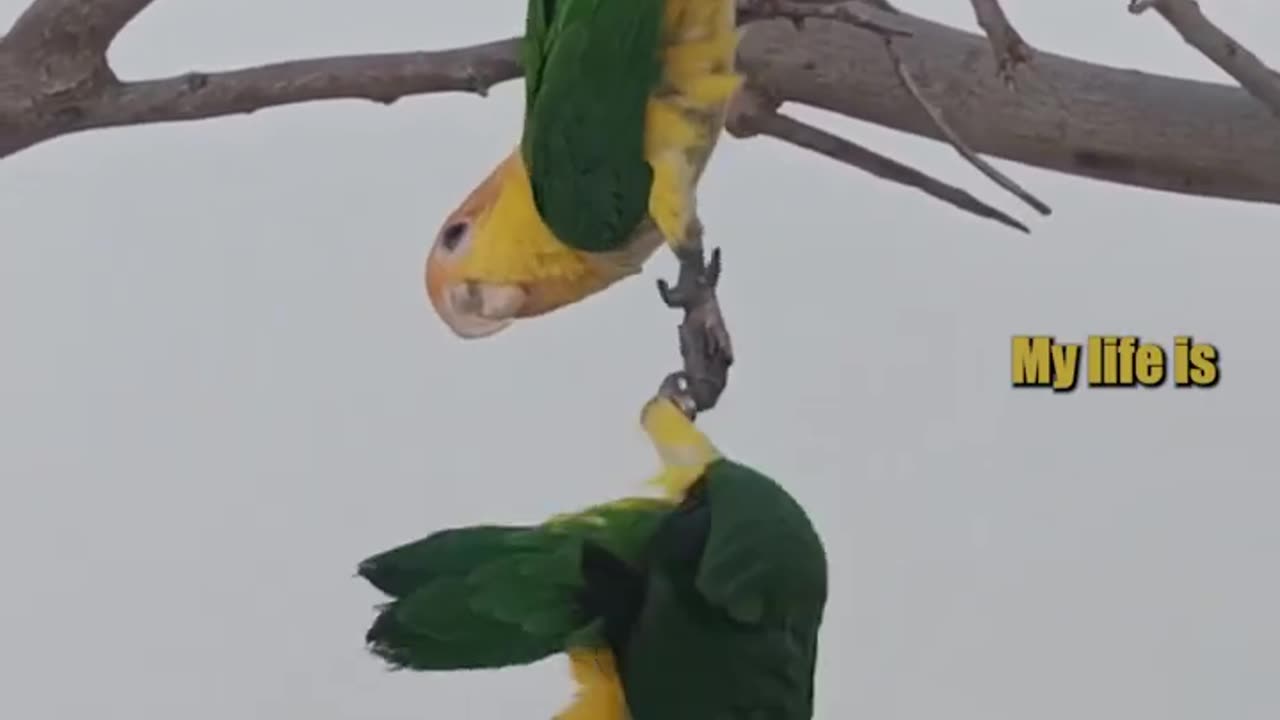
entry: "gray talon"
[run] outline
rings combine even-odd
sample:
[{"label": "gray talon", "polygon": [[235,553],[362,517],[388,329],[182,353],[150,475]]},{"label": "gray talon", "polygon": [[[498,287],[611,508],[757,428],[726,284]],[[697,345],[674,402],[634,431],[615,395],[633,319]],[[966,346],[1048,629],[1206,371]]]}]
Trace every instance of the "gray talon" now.
[{"label": "gray talon", "polygon": [[676,250],[679,266],[678,278],[674,286],[662,279],[657,280],[657,289],[667,307],[683,309],[685,318],[679,327],[680,348],[684,361],[683,381],[687,384],[684,395],[692,399],[694,409],[699,413],[715,406],[727,383],[727,372],[733,361],[731,338],[719,306],[716,290],[722,271],[722,255],[719,247],[713,250],[705,263],[699,242],[697,247]]}]

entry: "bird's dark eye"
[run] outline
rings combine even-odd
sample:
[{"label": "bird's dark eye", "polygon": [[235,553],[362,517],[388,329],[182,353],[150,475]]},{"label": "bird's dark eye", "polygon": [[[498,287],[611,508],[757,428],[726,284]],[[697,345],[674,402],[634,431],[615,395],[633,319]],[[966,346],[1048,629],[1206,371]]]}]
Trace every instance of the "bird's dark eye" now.
[{"label": "bird's dark eye", "polygon": [[444,248],[450,252],[454,251],[464,236],[467,226],[465,222],[460,221],[449,225],[444,230],[441,236],[441,241]]}]

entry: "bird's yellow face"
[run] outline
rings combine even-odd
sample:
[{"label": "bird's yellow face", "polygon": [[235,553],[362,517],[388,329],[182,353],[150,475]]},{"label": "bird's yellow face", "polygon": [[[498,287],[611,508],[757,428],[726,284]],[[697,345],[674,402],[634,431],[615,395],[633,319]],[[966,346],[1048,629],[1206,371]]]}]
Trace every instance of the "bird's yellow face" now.
[{"label": "bird's yellow face", "polygon": [[442,223],[426,261],[425,279],[428,296],[436,313],[457,336],[468,339],[492,336],[513,324],[514,320],[546,314],[579,301],[606,288],[622,278],[636,273],[661,242],[659,233],[649,233],[647,241],[635,243],[615,253],[584,254],[559,241],[544,222],[535,205],[530,182],[518,151],[514,151],[491,172]]},{"label": "bird's yellow face", "polygon": [[483,245],[502,244],[488,242],[488,234],[498,231],[489,221],[501,193],[504,162],[479,185],[443,223],[430,250],[425,267],[425,282],[428,296],[437,315],[458,336],[467,339],[481,338],[493,335],[508,327],[522,313],[528,294],[521,283],[485,281],[468,272]]}]

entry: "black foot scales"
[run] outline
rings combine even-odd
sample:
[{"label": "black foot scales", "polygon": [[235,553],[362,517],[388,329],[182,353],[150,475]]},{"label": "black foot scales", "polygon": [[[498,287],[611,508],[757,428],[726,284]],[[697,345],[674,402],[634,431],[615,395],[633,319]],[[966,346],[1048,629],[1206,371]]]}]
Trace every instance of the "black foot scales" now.
[{"label": "black foot scales", "polygon": [[705,263],[700,241],[690,248],[681,248],[675,252],[679,262],[679,276],[674,288],[661,278],[657,283],[660,295],[667,306],[684,310],[684,318],[678,328],[681,354],[684,361],[684,371],[672,374],[664,383],[664,392],[678,398],[682,396],[692,403],[692,414],[685,402],[681,403],[691,417],[714,407],[727,385],[729,369],[733,362],[731,339],[719,306],[716,291],[721,272],[721,254],[718,248],[712,251],[710,261]]}]

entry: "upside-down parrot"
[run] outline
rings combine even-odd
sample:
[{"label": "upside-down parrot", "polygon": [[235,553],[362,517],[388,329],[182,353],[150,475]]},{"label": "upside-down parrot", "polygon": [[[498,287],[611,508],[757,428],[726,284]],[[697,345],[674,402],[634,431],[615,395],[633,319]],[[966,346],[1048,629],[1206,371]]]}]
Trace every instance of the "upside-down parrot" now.
[{"label": "upside-down parrot", "polygon": [[389,597],[365,635],[370,651],[394,667],[421,670],[490,669],[532,663],[559,653],[567,653],[577,686],[576,699],[556,717],[560,720],[808,720],[812,717],[818,636],[827,596],[827,566],[824,548],[804,509],[773,479],[720,453],[675,402],[661,394],[644,406],[642,424],[663,460],[663,471],[652,481],[665,490],[664,497],[632,497],[557,516],[535,526],[485,525],[443,530],[362,561],[357,572]]},{"label": "upside-down parrot", "polygon": [[[728,103],[742,81],[734,66],[738,41],[735,0],[529,0],[521,56],[525,77],[524,116],[520,142],[441,224],[425,264],[425,286],[434,311],[455,334],[466,339],[491,336],[518,319],[541,315],[581,300],[635,274],[660,246],[667,243],[681,263],[681,286],[702,262],[701,225],[696,212],[696,187],[725,123]],[[717,308],[708,316],[707,331],[729,355],[727,334]]]}]

